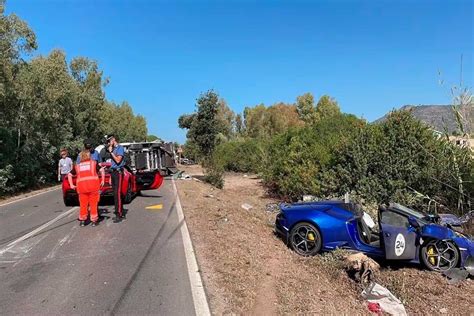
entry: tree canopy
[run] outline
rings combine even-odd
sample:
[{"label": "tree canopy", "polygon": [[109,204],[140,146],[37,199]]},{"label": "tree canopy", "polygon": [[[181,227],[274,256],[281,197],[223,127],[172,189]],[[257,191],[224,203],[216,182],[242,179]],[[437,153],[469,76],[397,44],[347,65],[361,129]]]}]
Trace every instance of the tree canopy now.
[{"label": "tree canopy", "polygon": [[130,105],[126,101],[118,105],[106,100],[104,88],[108,81],[96,62],[86,57],[74,57],[68,64],[65,52],[56,49],[45,55],[32,56],[37,48],[36,35],[27,23],[14,14],[5,15],[4,1],[0,1],[0,117],[0,145],[2,149],[0,155],[0,195],[6,193],[48,182],[55,178],[56,165],[60,148],[68,148],[72,155],[80,149],[85,138],[91,138],[99,144],[105,134],[114,133],[123,141],[132,141],[145,140],[147,135],[147,127],[145,118],[134,114]]}]

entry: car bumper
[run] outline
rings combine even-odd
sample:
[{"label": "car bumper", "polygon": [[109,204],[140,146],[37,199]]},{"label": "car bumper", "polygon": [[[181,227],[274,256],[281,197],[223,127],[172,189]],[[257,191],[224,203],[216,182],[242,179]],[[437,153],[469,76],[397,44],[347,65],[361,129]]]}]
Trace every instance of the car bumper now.
[{"label": "car bumper", "polygon": [[[112,188],[104,188],[106,189],[101,189],[99,192],[101,197],[113,197],[113,192]],[[76,190],[68,189],[64,194],[65,197],[70,198],[77,198],[78,195]]]}]

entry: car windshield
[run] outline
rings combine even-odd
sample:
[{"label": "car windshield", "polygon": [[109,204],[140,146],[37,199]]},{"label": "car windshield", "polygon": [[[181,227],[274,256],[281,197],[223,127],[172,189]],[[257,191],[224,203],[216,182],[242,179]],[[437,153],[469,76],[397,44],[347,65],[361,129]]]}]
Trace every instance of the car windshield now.
[{"label": "car windshield", "polygon": [[423,213],[409,208],[405,206],[401,205],[397,203],[391,203],[389,208],[393,208],[401,211],[407,214],[408,215],[412,216],[417,219],[425,219],[427,215]]}]

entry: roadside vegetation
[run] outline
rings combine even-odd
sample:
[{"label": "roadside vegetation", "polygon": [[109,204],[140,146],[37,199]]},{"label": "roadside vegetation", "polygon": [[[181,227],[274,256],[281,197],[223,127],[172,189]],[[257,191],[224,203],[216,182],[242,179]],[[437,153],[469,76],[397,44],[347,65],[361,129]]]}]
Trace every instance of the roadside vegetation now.
[{"label": "roadside vegetation", "polygon": [[[270,208],[279,200],[269,197],[260,179],[251,175],[245,176],[240,173],[229,172],[224,175],[225,187],[221,190],[200,181],[176,181],[178,191],[183,208],[212,312],[217,315],[230,314],[276,315],[301,314],[334,315],[369,315],[366,301],[360,296],[366,286],[353,271],[354,261],[347,262],[347,250],[340,249],[312,257],[302,257],[287,247],[272,231],[278,209]],[[467,280],[454,285],[449,284],[442,274],[386,262],[379,270],[376,266],[371,274],[372,280],[386,287],[403,302],[408,314],[438,315],[444,313],[451,315],[473,314],[472,294],[474,287],[472,280]],[[199,165],[182,166],[183,171],[197,179],[202,178],[202,169]],[[244,202],[251,205],[251,209],[243,209]]]},{"label": "roadside vegetation", "polygon": [[[34,55],[37,48],[37,40],[34,32],[27,23],[14,14],[5,15],[5,1],[0,0],[0,147],[0,196],[22,190],[30,189],[54,181],[56,167],[60,148],[67,148],[72,156],[80,149],[85,138],[91,138],[99,144],[106,133],[115,133],[121,141],[145,140],[147,136],[147,127],[145,118],[139,115],[135,115],[127,101],[117,104],[105,99],[104,88],[109,80],[94,60],[84,57],[74,57],[68,62],[65,53],[60,50],[53,50],[47,55]],[[114,129],[119,121],[121,126],[120,130]]]},{"label": "roadside vegetation", "polygon": [[[472,152],[467,148],[461,148],[448,141],[448,135],[440,136],[427,126],[413,117],[409,111],[392,111],[382,123],[369,123],[351,114],[342,113],[336,100],[324,94],[316,104],[312,94],[308,93],[297,97],[294,104],[279,103],[269,106],[261,104],[245,108],[242,114],[234,114],[215,91],[209,91],[198,99],[196,113],[181,116],[179,120],[180,127],[188,130],[184,156],[202,162],[207,171],[207,180],[219,187],[223,186],[222,171],[230,171],[259,174],[270,193],[288,201],[297,201],[304,195],[312,195],[318,198],[342,198],[346,193],[350,193],[351,198],[367,206],[393,201],[430,212],[439,211],[461,214],[471,209],[474,186],[474,162]],[[472,134],[472,127],[459,121],[459,134]],[[453,111],[473,107],[472,98],[468,103],[454,105]],[[212,107],[202,101],[212,99]]]}]

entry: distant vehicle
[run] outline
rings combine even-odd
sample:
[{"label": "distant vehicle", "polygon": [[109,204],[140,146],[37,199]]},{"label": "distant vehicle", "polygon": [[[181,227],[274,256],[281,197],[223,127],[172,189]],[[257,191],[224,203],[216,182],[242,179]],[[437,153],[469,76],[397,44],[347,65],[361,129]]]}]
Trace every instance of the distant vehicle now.
[{"label": "distant vehicle", "polygon": [[187,158],[183,158],[180,160],[180,164],[185,165],[193,165],[196,163],[192,160]]},{"label": "distant vehicle", "polygon": [[460,223],[459,219],[453,219],[453,215],[428,215],[392,202],[389,206],[380,206],[378,214],[379,222],[378,227],[367,213],[363,212],[357,204],[340,201],[320,201],[280,205],[280,212],[277,216],[275,230],[295,252],[304,256],[311,256],[323,251],[329,251],[337,248],[357,250],[375,258],[421,263],[429,269],[437,271],[445,271],[458,267],[465,267],[471,269],[474,261],[474,239],[458,230],[453,223]]},{"label": "distant vehicle", "polygon": [[[121,189],[122,198],[125,203],[130,203],[134,197],[144,190],[149,190],[158,189],[162,184],[164,180],[163,176],[171,174],[177,170],[174,155],[173,143],[144,142],[142,143],[124,143],[120,144],[125,148],[125,158],[126,164],[124,168],[124,173]],[[106,168],[105,181],[105,185],[101,190],[101,197],[113,196],[113,192],[111,184],[110,168],[111,164],[110,156],[105,151],[104,145],[100,145],[96,149],[100,154],[101,160],[100,164]],[[63,198],[65,206],[74,206],[79,204],[77,192],[70,188],[67,176],[62,183]],[[73,184],[77,180],[73,176]]]}]

